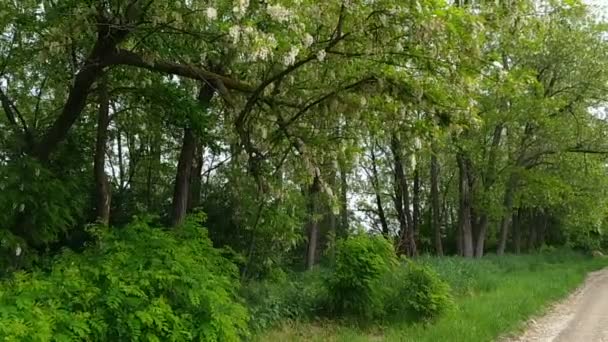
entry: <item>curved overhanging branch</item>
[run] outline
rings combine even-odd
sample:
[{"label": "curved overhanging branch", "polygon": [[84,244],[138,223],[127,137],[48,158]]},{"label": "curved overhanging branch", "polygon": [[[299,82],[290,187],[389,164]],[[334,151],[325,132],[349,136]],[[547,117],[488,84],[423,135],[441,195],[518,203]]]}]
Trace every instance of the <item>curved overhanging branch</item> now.
[{"label": "curved overhanging branch", "polygon": [[204,69],[190,64],[177,63],[163,60],[148,60],[136,53],[124,49],[120,49],[112,55],[109,61],[110,65],[123,65],[137,67],[159,73],[175,75],[210,83],[214,84],[220,81],[226,88],[248,93],[255,91],[253,87],[245,83]]},{"label": "curved overhanging branch", "polygon": [[145,5],[137,0],[133,0],[128,4],[126,16],[121,24],[117,25],[109,18],[103,5],[99,4],[97,8],[97,39],[82,67],[76,74],[63,107],[61,113],[40,141],[31,149],[30,154],[42,162],[46,162],[54,150],[67,136],[70,129],[81,114],[86,105],[89,92],[92,86],[103,73],[105,68],[109,66],[108,61],[120,43],[124,41],[144,15],[153,1],[149,0]]}]

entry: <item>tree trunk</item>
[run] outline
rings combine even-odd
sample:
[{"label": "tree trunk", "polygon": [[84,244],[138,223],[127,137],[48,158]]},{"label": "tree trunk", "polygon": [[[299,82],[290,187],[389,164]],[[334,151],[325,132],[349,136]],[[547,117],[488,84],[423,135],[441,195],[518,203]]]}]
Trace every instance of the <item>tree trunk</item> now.
[{"label": "tree trunk", "polygon": [[[485,193],[489,192],[495,183],[496,175],[496,162],[498,150],[502,137],[503,125],[499,124],[495,128],[493,133],[492,142],[488,158],[488,164],[483,182],[483,189]],[[488,214],[484,212],[481,215],[475,241],[475,256],[480,259],[484,253],[485,241],[487,233],[489,222]]]},{"label": "tree trunk", "polygon": [[346,168],[343,161],[339,163],[340,171],[340,229],[338,235],[342,236],[346,236],[348,232],[349,227],[348,216],[348,176]]},{"label": "tree trunk", "polygon": [[119,172],[119,190],[122,194],[122,192],[125,188],[125,168],[123,156],[122,133],[122,129],[121,131],[120,126],[118,126],[117,129],[117,137],[116,135],[117,143],[117,152]]},{"label": "tree trunk", "polygon": [[321,186],[319,178],[316,176],[309,190],[309,200],[310,218],[308,228],[308,242],[306,260],[306,265],[305,263],[306,270],[311,270],[315,264],[316,258],[318,240],[319,228],[318,216],[320,208],[320,194]]},{"label": "tree trunk", "polygon": [[433,148],[431,159],[431,171],[430,169],[431,177],[431,222],[433,227],[434,235],[434,242],[436,254],[439,256],[443,256],[443,250],[441,234],[441,215],[440,210],[439,187],[438,183],[439,175],[439,166],[437,158],[435,149]]},{"label": "tree trunk", "polygon": [[173,196],[172,209],[171,224],[173,227],[180,226],[184,221],[187,213],[189,190],[194,157],[195,151],[196,139],[191,128],[185,128],[184,133],[181,150],[178,163],[176,178]]},{"label": "tree trunk", "polygon": [[530,237],[528,241],[528,250],[531,252],[535,250],[539,246],[538,242],[538,238],[543,222],[543,217],[541,212],[535,210],[532,222],[529,229],[529,235]]},{"label": "tree trunk", "polygon": [[469,185],[469,172],[468,168],[469,166],[465,156],[460,152],[457,157],[459,172],[459,228],[462,253],[464,257],[474,257],[472,232],[471,211],[471,197]]},{"label": "tree trunk", "polygon": [[475,250],[475,258],[479,258],[483,257],[484,253],[485,244],[485,240],[489,223],[489,219],[487,214],[482,214],[480,220],[476,239]]},{"label": "tree trunk", "polygon": [[194,162],[191,175],[191,183],[188,202],[188,211],[190,212],[196,208],[200,206],[202,182],[203,156],[204,151],[202,145],[199,141],[196,145],[195,152]]},{"label": "tree trunk", "polygon": [[[419,236],[420,232],[420,219],[421,221],[420,212],[420,177],[417,165],[414,170],[413,198],[413,219],[412,234],[412,238],[415,242]],[[417,250],[413,253],[417,254]]]},{"label": "tree trunk", "polygon": [[[175,227],[180,225],[184,222],[189,206],[188,200],[190,195],[190,188],[196,150],[197,140],[191,127],[184,128],[183,140],[178,163],[174,192],[172,206],[171,225]],[[202,110],[207,110],[215,90],[210,84],[206,83],[201,85],[198,100]]]},{"label": "tree trunk", "polygon": [[413,231],[413,220],[410,208],[411,204],[410,201],[408,184],[405,175],[403,160],[401,153],[401,147],[400,142],[394,134],[391,140],[391,148],[394,159],[394,172],[395,204],[400,224],[400,239],[399,246],[402,252],[404,252],[409,256],[416,255],[416,246]]},{"label": "tree trunk", "polygon": [[545,245],[546,235],[548,223],[548,217],[545,211],[544,210],[540,213],[542,218],[538,236],[538,243],[539,247],[541,247]]},{"label": "tree trunk", "polygon": [[97,132],[94,161],[95,202],[95,213],[97,221],[105,225],[109,225],[110,213],[111,192],[107,176],[105,172],[105,156],[108,137],[108,126],[110,121],[109,116],[109,99],[107,87],[107,81],[104,76],[98,84],[99,90],[99,105],[97,125]]},{"label": "tree trunk", "polygon": [[372,173],[372,185],[374,188],[377,209],[379,220],[381,224],[382,233],[387,239],[390,235],[388,221],[386,217],[383,204],[380,190],[379,177],[377,166],[377,162],[373,145],[371,149]]},{"label": "tree trunk", "polygon": [[85,61],[83,67],[75,76],[66,101],[58,117],[47,132],[43,136],[32,152],[32,156],[45,163],[57,148],[60,143],[64,141],[73,125],[81,114],[86,105],[88,95],[90,88],[98,79],[103,73],[104,68],[108,65],[108,60],[118,44],[124,40],[130,32],[130,29],[125,29],[128,25],[118,28],[113,27],[110,25],[101,25],[97,40]]},{"label": "tree trunk", "polygon": [[154,132],[150,132],[148,139],[148,160],[146,182],[146,203],[148,212],[156,212],[159,210],[158,187],[160,180],[160,169],[162,164],[161,157],[162,131],[158,128],[154,128]]},{"label": "tree trunk", "polygon": [[503,203],[503,208],[505,212],[501,221],[499,240],[497,251],[497,255],[503,255],[506,248],[506,244],[508,236],[509,226],[511,222],[512,216],[512,210],[514,197],[517,185],[517,180],[516,175],[512,174],[509,179],[505,193]]},{"label": "tree trunk", "polygon": [[513,239],[514,249],[516,254],[521,254],[521,235],[523,218],[522,217],[522,209],[518,209],[516,216],[513,223]]}]

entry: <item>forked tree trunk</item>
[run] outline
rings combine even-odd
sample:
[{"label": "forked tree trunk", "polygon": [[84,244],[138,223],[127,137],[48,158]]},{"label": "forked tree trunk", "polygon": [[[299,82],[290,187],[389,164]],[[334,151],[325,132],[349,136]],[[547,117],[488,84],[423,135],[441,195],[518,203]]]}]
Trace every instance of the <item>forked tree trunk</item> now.
[{"label": "forked tree trunk", "polygon": [[[500,124],[495,127],[493,134],[492,143],[489,153],[488,160],[488,164],[485,176],[483,180],[483,188],[485,192],[489,192],[495,182],[496,176],[496,164],[498,149],[502,138],[503,126],[504,125]],[[488,214],[484,212],[481,215],[475,242],[475,257],[480,258],[484,255],[485,241],[489,224],[489,219]]]},{"label": "forked tree trunk", "polygon": [[[171,216],[171,225],[174,227],[179,226],[184,222],[189,206],[188,201],[190,194],[191,179],[195,156],[197,143],[197,139],[192,128],[188,127],[184,129],[184,134],[178,164],[174,189]],[[209,105],[214,93],[214,88],[208,83],[201,85],[198,100],[202,110],[208,110]]]},{"label": "forked tree trunk", "polygon": [[403,157],[401,153],[401,145],[399,140],[395,134],[391,139],[391,149],[394,160],[394,187],[395,193],[394,200],[398,218],[400,224],[399,243],[399,248],[401,252],[405,252],[409,256],[416,255],[416,247],[413,228],[413,220],[410,208],[411,205],[408,185],[404,170]]}]

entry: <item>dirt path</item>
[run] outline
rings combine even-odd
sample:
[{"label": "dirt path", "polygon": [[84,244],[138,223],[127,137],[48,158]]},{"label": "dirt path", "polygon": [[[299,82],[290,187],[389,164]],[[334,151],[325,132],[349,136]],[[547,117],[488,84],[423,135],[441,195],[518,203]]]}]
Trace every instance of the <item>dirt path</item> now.
[{"label": "dirt path", "polygon": [[608,342],[608,268],[590,274],[582,287],[563,301],[554,306],[547,315],[530,321],[528,328],[522,336],[505,340],[504,342],[526,342],[530,341],[541,342]]}]

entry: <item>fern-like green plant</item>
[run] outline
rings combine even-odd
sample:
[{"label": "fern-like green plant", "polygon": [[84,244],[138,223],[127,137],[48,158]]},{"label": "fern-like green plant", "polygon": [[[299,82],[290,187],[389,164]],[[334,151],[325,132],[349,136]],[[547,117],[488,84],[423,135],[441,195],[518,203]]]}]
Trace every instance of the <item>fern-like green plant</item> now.
[{"label": "fern-like green plant", "polygon": [[98,238],[97,245],[88,249],[82,254],[66,251],[56,259],[50,272],[17,273],[11,279],[0,284],[0,338],[17,341],[62,341],[79,340],[102,341],[189,341],[237,341],[248,334],[248,313],[235,292],[238,288],[238,271],[233,264],[221,256],[221,252],[213,247],[204,230],[192,221],[177,230],[168,231],[138,222],[123,229],[109,230],[99,227],[91,230]]}]

